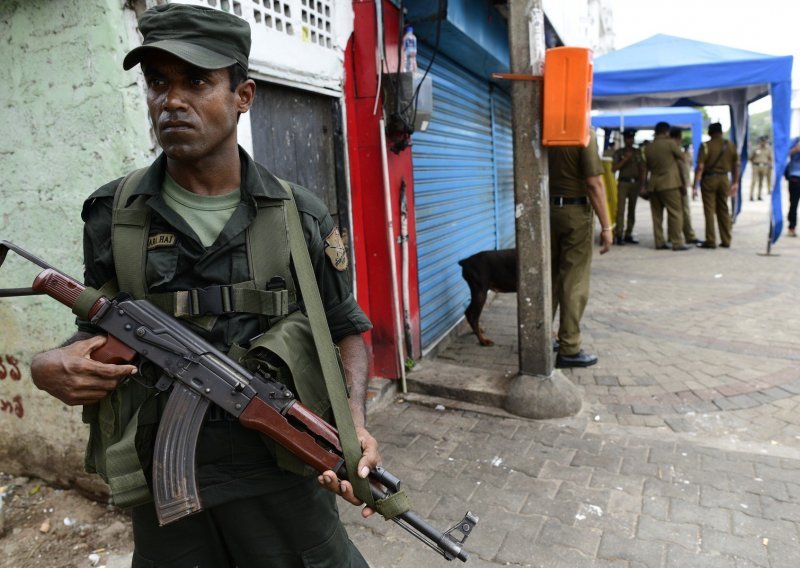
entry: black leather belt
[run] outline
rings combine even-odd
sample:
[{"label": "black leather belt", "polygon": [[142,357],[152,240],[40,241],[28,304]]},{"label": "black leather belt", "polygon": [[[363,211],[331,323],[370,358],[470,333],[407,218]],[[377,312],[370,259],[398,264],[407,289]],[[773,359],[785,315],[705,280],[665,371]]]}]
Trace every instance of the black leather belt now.
[{"label": "black leather belt", "polygon": [[640,180],[639,179],[635,177],[619,177],[618,181],[623,182],[632,183],[636,183]]},{"label": "black leather belt", "polygon": [[722,175],[727,175],[727,172],[704,172],[702,177],[704,178],[706,177],[710,177]]},{"label": "black leather belt", "polygon": [[589,202],[587,197],[567,197],[555,196],[551,198],[552,204],[561,207],[567,205],[587,205]]}]

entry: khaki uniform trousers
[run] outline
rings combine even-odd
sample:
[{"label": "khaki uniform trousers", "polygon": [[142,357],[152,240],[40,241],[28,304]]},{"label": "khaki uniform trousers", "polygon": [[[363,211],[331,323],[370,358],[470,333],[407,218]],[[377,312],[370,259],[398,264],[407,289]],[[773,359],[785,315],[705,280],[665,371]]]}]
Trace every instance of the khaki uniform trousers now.
[{"label": "khaki uniform trousers", "polygon": [[[615,226],[615,237],[631,236],[635,222],[635,209],[639,193],[639,184],[635,183],[620,181],[618,184],[618,196]],[[627,203],[627,224],[625,223],[626,201]]]},{"label": "khaki uniform trousers", "polygon": [[683,215],[683,234],[686,241],[691,241],[696,240],[696,235],[693,229],[691,219],[691,213],[690,204],[691,198],[686,190],[681,190],[681,196]]},{"label": "khaki uniform trousers", "polygon": [[730,245],[732,238],[732,223],[728,204],[730,196],[730,182],[727,175],[705,176],[701,183],[701,192],[704,209],[705,223],[705,242],[710,245],[716,245],[715,215],[719,228],[720,243],[724,245]]},{"label": "khaki uniform trousers", "polygon": [[761,200],[762,192],[762,185],[766,182],[767,195],[771,193],[772,178],[771,174],[773,170],[767,165],[754,165],[753,168],[752,178],[750,192],[750,201],[754,199],[755,190],[757,185],[758,192],[757,197]]},{"label": "khaki uniform trousers", "polygon": [[680,187],[652,192],[650,201],[653,224],[655,247],[660,248],[664,246],[665,242],[663,228],[663,212],[666,207],[667,213],[667,223],[669,240],[674,248],[684,245],[683,228],[683,205],[681,199],[681,191]]},{"label": "khaki uniform trousers", "polygon": [[593,214],[591,205],[566,205],[559,207],[551,203],[550,218],[552,298],[553,302],[553,318],[560,307],[559,326],[558,330],[559,352],[563,355],[576,355],[581,349],[580,322],[588,301],[592,258]]}]

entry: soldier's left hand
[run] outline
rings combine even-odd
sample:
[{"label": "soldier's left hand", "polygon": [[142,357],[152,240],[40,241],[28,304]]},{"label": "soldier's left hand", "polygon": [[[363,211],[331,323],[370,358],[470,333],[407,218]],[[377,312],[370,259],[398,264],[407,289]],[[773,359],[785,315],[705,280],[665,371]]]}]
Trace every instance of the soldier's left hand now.
[{"label": "soldier's left hand", "polygon": [[730,196],[732,197],[736,195],[737,194],[738,186],[739,186],[738,182],[735,182],[731,184],[730,191]]},{"label": "soldier's left hand", "polygon": [[[368,477],[370,470],[382,463],[378,449],[378,444],[374,437],[363,427],[356,426],[356,434],[361,444],[362,454],[357,467],[359,477],[364,479]],[[329,470],[322,473],[318,478],[319,483],[328,490],[339,495],[347,501],[356,506],[364,504],[355,494],[351,483],[346,480],[339,480],[335,473]],[[366,518],[372,515],[375,511],[369,507],[364,507],[361,512],[362,516]]]}]

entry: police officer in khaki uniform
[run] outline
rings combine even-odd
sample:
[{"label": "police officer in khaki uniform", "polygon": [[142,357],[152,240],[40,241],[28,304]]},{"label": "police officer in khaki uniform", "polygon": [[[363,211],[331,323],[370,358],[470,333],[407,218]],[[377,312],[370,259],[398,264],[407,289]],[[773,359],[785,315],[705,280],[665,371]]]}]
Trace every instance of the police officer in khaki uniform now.
[{"label": "police officer in khaki uniform", "polygon": [[766,181],[767,194],[771,194],[772,182],[772,165],[773,161],[772,150],[769,145],[767,136],[760,136],[758,145],[753,149],[750,157],[753,168],[750,192],[750,201],[754,201],[755,189],[758,188],[757,199],[762,201],[762,186]]},{"label": "police officer in khaki uniform", "polygon": [[599,155],[595,134],[592,130],[587,148],[575,147],[553,147],[548,150],[550,203],[551,270],[553,302],[553,316],[560,309],[556,366],[560,368],[573,367],[586,367],[596,364],[598,359],[596,355],[584,352],[581,348],[580,322],[589,297],[592,254],[593,226],[593,211],[601,225],[601,244],[600,255],[610,251],[613,239],[602,179],[603,168]]},{"label": "police officer in khaki uniform", "polygon": [[723,138],[721,123],[712,123],[707,130],[711,139],[701,145],[694,181],[694,190],[700,187],[704,209],[705,223],[705,241],[697,245],[701,248],[714,250],[717,246],[716,241],[715,216],[719,227],[720,247],[730,248],[732,237],[732,223],[728,203],[730,198],[736,195],[738,189],[740,161],[735,144]]},{"label": "police officer in khaki uniform", "polygon": [[[624,146],[613,153],[612,171],[618,172],[618,195],[615,230],[615,245],[622,245],[626,243],[635,244],[639,243],[632,233],[635,222],[635,208],[640,191],[645,182],[646,170],[640,150],[633,145],[636,130],[626,129],[623,134]],[[627,207],[627,225],[625,224]]]},{"label": "police officer in khaki uniform", "polygon": [[[693,229],[691,219],[690,198],[688,189],[691,184],[691,157],[688,151],[681,149],[681,153],[683,158],[679,163],[679,168],[681,179],[681,193],[683,228],[684,239],[687,244],[696,244],[699,242]],[[670,127],[670,138],[681,148],[683,130],[679,127]]]},{"label": "police officer in khaki uniform", "polygon": [[683,205],[681,199],[681,181],[679,165],[684,159],[679,147],[669,137],[670,125],[665,122],[659,122],[655,128],[655,137],[652,143],[648,145],[644,153],[645,161],[649,174],[649,185],[651,192],[650,202],[653,221],[655,248],[661,250],[669,248],[664,239],[663,228],[663,209],[667,210],[668,237],[674,251],[683,251],[688,250],[683,237]]},{"label": "police officer in khaki uniform", "polygon": [[[149,298],[201,290],[206,295],[252,280],[249,252],[289,259],[287,247],[270,242],[247,245],[247,230],[262,210],[283,207],[289,197],[287,188],[237,145],[237,116],[248,111],[255,97],[256,83],[247,77],[251,29],[245,20],[216,9],[169,3],[146,10],[138,22],[144,44],[127,54],[123,64],[126,70],[140,63],[146,79],[147,103],[153,129],[163,151],[137,184],[133,194],[144,200],[150,219],[144,277]],[[135,568],[162,566],[228,568],[250,566],[291,567],[307,565],[366,566],[366,562],[348,538],[338,516],[334,493],[357,505],[350,482],[339,482],[334,473],[304,476],[279,468],[274,448],[222,410],[212,406],[201,429],[197,446],[197,478],[205,510],[159,527],[152,501],[132,507]],[[339,235],[324,205],[305,188],[291,186],[332,336],[340,350],[351,391],[350,408],[363,452],[357,472],[362,477],[380,461],[376,442],[364,427],[368,360],[361,335],[371,324],[353,299]],[[38,354],[30,365],[34,384],[68,404],[93,407],[139,386],[146,389],[150,376],[124,381],[137,367],[98,363],[88,357],[106,341],[89,322],[79,322],[79,330],[64,347]],[[85,281],[97,289],[117,275],[113,257],[112,201],[120,180],[102,186],[85,203],[83,212]],[[247,342],[280,321],[248,310],[218,308],[210,317],[205,309],[184,322],[222,351]],[[140,411],[134,452],[143,464],[152,462],[153,432],[159,420],[157,403],[145,417]],[[97,441],[89,441],[92,456]]]}]

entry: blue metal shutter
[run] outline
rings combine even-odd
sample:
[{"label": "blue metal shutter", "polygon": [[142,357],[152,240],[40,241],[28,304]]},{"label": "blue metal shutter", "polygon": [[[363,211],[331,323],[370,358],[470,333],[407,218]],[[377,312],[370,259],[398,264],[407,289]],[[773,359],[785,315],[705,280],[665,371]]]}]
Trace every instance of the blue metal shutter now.
[{"label": "blue metal shutter", "polygon": [[496,205],[496,216],[498,220],[498,249],[515,248],[515,225],[513,149],[512,114],[510,95],[493,86],[491,94],[495,177]]},{"label": "blue metal shutter", "polygon": [[[421,329],[421,343],[424,350],[449,331],[460,319],[469,300],[469,292],[457,261],[480,251],[496,248],[495,181],[492,136],[490,85],[439,52],[430,71],[433,78],[433,115],[428,130],[413,134],[414,183]],[[430,60],[431,52],[420,45],[418,56],[420,70],[424,72]]]}]

